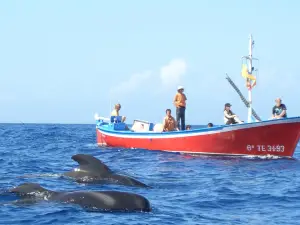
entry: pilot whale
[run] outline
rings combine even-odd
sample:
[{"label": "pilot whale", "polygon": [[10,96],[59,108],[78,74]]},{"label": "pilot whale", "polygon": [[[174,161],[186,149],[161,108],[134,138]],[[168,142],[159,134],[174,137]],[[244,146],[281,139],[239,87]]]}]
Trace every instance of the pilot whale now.
[{"label": "pilot whale", "polygon": [[72,156],[72,159],[79,163],[79,168],[75,168],[74,170],[67,172],[63,173],[63,176],[74,178],[77,182],[82,183],[97,183],[116,184],[130,186],[145,187],[149,187],[149,186],[133,178],[127,176],[116,174],[101,161],[93,156],[85,154],[77,154]]},{"label": "pilot whale", "polygon": [[13,193],[22,198],[18,201],[25,203],[35,203],[41,201],[51,201],[74,204],[80,205],[83,209],[106,211],[135,211],[150,212],[151,210],[150,202],[144,197],[140,195],[132,193],[116,191],[85,191],[63,192],[52,191],[44,188],[36,183],[25,183],[9,190],[9,193]]}]

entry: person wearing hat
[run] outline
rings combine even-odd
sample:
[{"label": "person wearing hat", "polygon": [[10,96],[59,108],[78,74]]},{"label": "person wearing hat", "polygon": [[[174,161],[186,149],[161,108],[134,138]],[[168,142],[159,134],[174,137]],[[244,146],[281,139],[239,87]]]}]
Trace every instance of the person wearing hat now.
[{"label": "person wearing hat", "polygon": [[243,123],[238,117],[238,116],[234,114],[231,110],[231,105],[230,103],[226,103],[225,105],[224,112],[224,122],[227,126],[228,125],[240,123],[238,124]]},{"label": "person wearing hat", "polygon": [[[174,104],[176,107],[176,115],[177,127],[179,128],[181,127],[181,130],[185,130],[185,118],[186,100],[187,100],[186,95],[182,92],[184,91],[184,87],[183,86],[179,86],[177,89],[177,92],[174,99]],[[181,126],[180,125],[181,123]]]},{"label": "person wearing hat", "polygon": [[286,112],[287,109],[284,103],[283,105],[282,102],[281,98],[277,98],[275,99],[276,105],[273,107],[272,112],[272,119],[276,119],[285,118],[287,117],[287,113]]}]

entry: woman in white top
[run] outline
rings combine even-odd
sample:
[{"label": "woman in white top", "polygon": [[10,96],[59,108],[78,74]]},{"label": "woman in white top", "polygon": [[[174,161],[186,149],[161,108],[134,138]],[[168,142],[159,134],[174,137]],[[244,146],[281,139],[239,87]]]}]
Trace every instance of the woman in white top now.
[{"label": "woman in white top", "polygon": [[239,124],[243,123],[238,117],[238,116],[233,113],[230,109],[231,105],[230,103],[226,103],[225,105],[224,112],[224,122],[226,125],[235,124],[239,123]]}]

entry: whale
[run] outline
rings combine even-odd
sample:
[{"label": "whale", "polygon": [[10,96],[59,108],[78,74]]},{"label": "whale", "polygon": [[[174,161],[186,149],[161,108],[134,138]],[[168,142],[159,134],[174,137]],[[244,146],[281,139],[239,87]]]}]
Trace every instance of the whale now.
[{"label": "whale", "polygon": [[127,176],[114,173],[111,169],[100,160],[91,155],[83,154],[77,154],[70,157],[79,164],[79,167],[74,169],[71,171],[63,173],[63,177],[64,176],[75,179],[79,183],[93,183],[110,184],[114,184],[139,187],[149,188],[151,187],[133,178]]},{"label": "whale", "polygon": [[128,212],[132,211],[149,212],[151,211],[151,206],[149,200],[142,196],[137,194],[127,192],[113,191],[79,191],[61,192],[48,190],[37,183],[24,183],[16,187],[12,188],[7,192],[14,194],[21,198],[15,202],[18,203],[26,203],[24,204],[36,203],[42,201],[50,201],[64,203],[74,204],[78,205],[87,210],[96,211],[121,211]]}]

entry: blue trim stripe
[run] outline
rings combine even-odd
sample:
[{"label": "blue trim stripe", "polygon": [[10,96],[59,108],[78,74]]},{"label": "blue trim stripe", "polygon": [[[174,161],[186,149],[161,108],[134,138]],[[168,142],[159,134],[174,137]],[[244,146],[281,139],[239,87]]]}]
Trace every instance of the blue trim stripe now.
[{"label": "blue trim stripe", "polygon": [[142,132],[124,131],[118,131],[111,129],[112,128],[108,125],[101,125],[103,126],[99,126],[98,129],[103,131],[107,133],[118,134],[123,135],[121,134],[131,135],[136,136],[134,135],[144,136],[155,135],[159,136],[164,135],[164,136],[178,134],[178,135],[183,134],[188,134],[186,133],[192,134],[201,132],[218,131],[222,130],[225,126],[217,126],[210,128],[202,128],[198,129],[181,131],[165,132],[155,132],[151,131],[147,132]]},{"label": "blue trim stripe", "polygon": [[112,127],[107,124],[97,125],[97,129],[104,132],[105,133],[120,136],[133,136],[131,137],[138,136],[147,138],[147,136],[165,137],[170,136],[175,137],[175,136],[179,137],[183,137],[191,135],[191,136],[195,136],[197,134],[201,135],[206,134],[222,132],[229,131],[244,129],[253,127],[269,125],[270,124],[294,123],[300,123],[300,117],[291,117],[289,118],[263,121],[259,122],[252,123],[248,123],[229,125],[224,125],[216,126],[209,128],[206,127],[197,129],[181,131],[165,132],[143,132],[121,131],[117,131],[112,129]]}]

